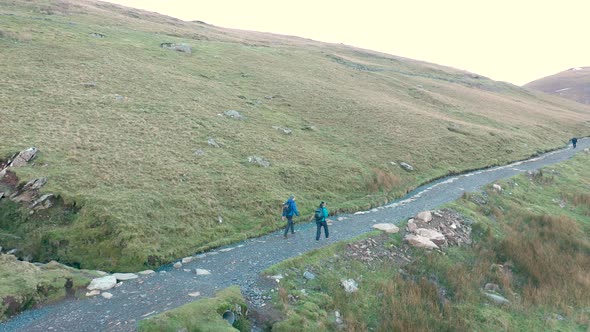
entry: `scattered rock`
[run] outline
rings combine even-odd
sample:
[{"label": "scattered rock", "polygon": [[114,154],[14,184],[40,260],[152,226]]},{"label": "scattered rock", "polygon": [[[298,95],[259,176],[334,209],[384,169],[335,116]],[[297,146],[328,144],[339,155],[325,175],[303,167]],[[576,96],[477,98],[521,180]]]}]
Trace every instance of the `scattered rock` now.
[{"label": "scattered rock", "polygon": [[498,292],[498,293],[500,292],[500,288],[499,285],[492,283],[486,283],[485,287],[484,285],[484,290],[489,291]]},{"label": "scattered rock", "polygon": [[38,199],[33,202],[29,207],[30,208],[37,210],[42,210],[47,209],[53,206],[54,204],[54,194],[49,193],[51,194],[46,194],[42,196]]},{"label": "scattered rock", "polygon": [[219,148],[223,145],[219,143],[215,140],[216,139],[210,138],[208,140],[208,145],[213,147],[215,148]]},{"label": "scattered rock", "polygon": [[192,292],[188,294],[189,296],[193,297],[197,297],[201,295],[201,293],[197,291],[198,292]]},{"label": "scattered rock", "polygon": [[432,221],[433,217],[431,212],[429,211],[423,211],[419,213],[418,213],[415,218],[423,221],[428,223],[428,222]]},{"label": "scattered rock", "polygon": [[284,278],[282,274],[278,274],[280,275],[269,276],[268,278],[275,280],[278,284],[282,278]]},{"label": "scattered rock", "polygon": [[498,184],[493,184],[493,186],[492,186],[494,191],[501,192],[503,190],[501,186]]},{"label": "scattered rock", "polygon": [[234,110],[228,110],[223,113],[223,114],[228,117],[235,119],[241,120],[244,119],[244,116],[239,113],[238,111]]},{"label": "scattered rock", "polygon": [[205,151],[201,149],[196,149],[198,150],[195,150],[194,154],[197,156],[203,156],[205,155]]},{"label": "scattered rock", "polygon": [[395,166],[397,165],[397,163],[393,161],[390,161],[390,165]]},{"label": "scattered rock", "polygon": [[155,271],[151,270],[146,270],[138,272],[138,274],[143,275],[150,275],[155,273]]},{"label": "scattered rock", "polygon": [[484,292],[484,296],[485,295],[489,298],[496,304],[502,305],[504,304],[508,304],[511,302],[502,296],[490,293]]},{"label": "scattered rock", "polygon": [[387,233],[397,233],[399,232],[399,228],[395,225],[390,223],[380,223],[372,226],[372,228],[377,229],[383,231]]},{"label": "scattered rock", "polygon": [[335,316],[335,320],[336,324],[340,325],[343,324],[343,320],[342,319],[339,311],[337,309],[334,314]]},{"label": "scattered rock", "polygon": [[405,162],[400,162],[400,166],[407,171],[412,171],[414,170],[413,166],[412,166],[409,164]]},{"label": "scattered rock", "polygon": [[138,275],[134,273],[114,273],[112,276],[116,278],[119,281],[126,281],[136,279],[138,278]]},{"label": "scattered rock", "polygon": [[232,247],[228,248],[220,249],[219,252],[227,252],[231,251],[235,249],[235,247]]},{"label": "scattered rock", "polygon": [[433,242],[429,239],[425,237],[419,235],[407,234],[404,238],[404,240],[414,247],[430,249],[439,249],[439,247]]},{"label": "scattered rock", "polygon": [[582,151],[589,154],[590,154],[590,148],[586,148]]},{"label": "scattered rock", "polygon": [[345,217],[339,217],[338,216],[337,221],[342,221],[346,219]]},{"label": "scattered rock", "polygon": [[199,268],[195,269],[196,276],[197,275],[210,275],[211,273],[210,271],[203,269],[197,269]]},{"label": "scattered rock", "polygon": [[407,227],[406,227],[408,232],[412,233],[416,233],[415,232],[417,229],[418,228],[416,224],[415,224],[413,219],[410,219],[408,222]]},{"label": "scattered rock", "polygon": [[265,168],[270,166],[271,165],[269,161],[261,157],[255,156],[249,156],[248,158],[248,162],[254,164],[258,165]]},{"label": "scattered rock", "polygon": [[315,275],[312,273],[308,271],[305,271],[303,275],[307,280],[311,280],[315,279]]},{"label": "scattered rock", "polygon": [[107,299],[111,299],[113,296],[114,295],[108,292],[104,292],[101,294],[103,298]]},{"label": "scattered rock", "polygon": [[100,294],[101,292],[98,290],[93,290],[89,292],[86,292],[85,296],[88,297],[92,297]]},{"label": "scattered rock", "polygon": [[354,279],[349,279],[345,280],[342,280],[341,283],[347,293],[352,293],[358,291],[358,285]]},{"label": "scattered rock", "polygon": [[111,275],[110,276],[106,276],[98,278],[93,279],[89,285],[87,287],[88,290],[107,290],[112,288],[116,285],[117,281],[116,277],[115,277]]},{"label": "scattered rock", "polygon": [[30,147],[30,148],[24,150],[19,153],[12,161],[9,165],[9,166],[14,167],[19,167],[26,166],[29,161],[36,157],[37,153],[38,153],[38,149],[34,147]]},{"label": "scattered rock", "polygon": [[188,44],[182,43],[162,43],[161,42],[160,47],[171,50],[189,54],[193,53],[191,48]]},{"label": "scattered rock", "polygon": [[292,134],[292,130],[288,128],[284,127],[274,126],[272,128],[286,135],[290,135]]},{"label": "scattered rock", "polygon": [[190,257],[186,257],[182,258],[181,263],[183,264],[187,264],[193,261],[194,257],[192,256],[188,256]]},{"label": "scattered rock", "polygon": [[174,268],[177,269],[181,268],[182,267],[182,263],[180,262],[175,262],[173,265]]},{"label": "scattered rock", "polygon": [[415,233],[420,236],[422,236],[434,242],[434,243],[441,242],[440,244],[444,243],[445,239],[445,236],[439,232],[436,231],[431,229],[420,228],[418,229],[417,229]]}]

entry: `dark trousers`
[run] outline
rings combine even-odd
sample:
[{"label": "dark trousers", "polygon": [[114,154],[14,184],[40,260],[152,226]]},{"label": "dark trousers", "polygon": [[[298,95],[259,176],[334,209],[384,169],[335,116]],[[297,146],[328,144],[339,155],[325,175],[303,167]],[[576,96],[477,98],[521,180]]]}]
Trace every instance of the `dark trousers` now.
[{"label": "dark trousers", "polygon": [[324,221],[316,222],[317,227],[316,236],[316,240],[319,240],[321,232],[321,227],[325,228],[324,229],[325,237],[328,238],[329,236],[329,232],[327,222],[325,219]]},{"label": "dark trousers", "polygon": [[293,216],[287,216],[287,224],[284,231],[284,236],[287,236],[289,229],[291,229],[291,232],[293,235],[294,231]]}]

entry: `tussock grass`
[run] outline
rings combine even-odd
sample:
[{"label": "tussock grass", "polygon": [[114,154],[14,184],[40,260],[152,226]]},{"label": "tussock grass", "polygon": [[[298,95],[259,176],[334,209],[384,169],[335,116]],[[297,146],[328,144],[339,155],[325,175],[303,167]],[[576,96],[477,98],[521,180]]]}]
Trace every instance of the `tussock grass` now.
[{"label": "tussock grass", "polygon": [[[572,135],[587,136],[590,109],[554,97],[541,95],[504,83],[496,82],[454,69],[340,45],[325,44],[299,38],[225,29],[100,2],[47,0],[31,2],[9,0],[0,3],[4,31],[30,31],[30,42],[18,43],[0,37],[0,124],[2,157],[34,145],[42,151],[34,166],[17,169],[21,181],[47,175],[45,191],[59,194],[65,204],[79,207],[75,220],[67,224],[46,224],[22,209],[1,227],[24,240],[13,244],[39,260],[55,259],[72,265],[112,270],[137,270],[167,262],[195,252],[273,231],[282,201],[292,193],[298,194],[302,215],[310,215],[320,200],[330,201],[335,211],[350,211],[376,206],[403,195],[423,182],[454,172],[508,162],[563,145]],[[159,48],[162,42],[185,43],[192,47],[191,55]],[[246,161],[253,154],[270,160],[272,167],[262,169]],[[217,115],[231,109],[240,111],[247,119],[239,121]],[[389,164],[405,160],[416,168],[413,173]],[[224,143],[222,148],[208,147],[209,137]],[[272,126],[292,128],[292,135],[283,135]],[[447,130],[456,123],[468,135]],[[204,156],[194,155],[197,148],[206,151]],[[92,33],[104,34],[106,38],[93,38]]]}]

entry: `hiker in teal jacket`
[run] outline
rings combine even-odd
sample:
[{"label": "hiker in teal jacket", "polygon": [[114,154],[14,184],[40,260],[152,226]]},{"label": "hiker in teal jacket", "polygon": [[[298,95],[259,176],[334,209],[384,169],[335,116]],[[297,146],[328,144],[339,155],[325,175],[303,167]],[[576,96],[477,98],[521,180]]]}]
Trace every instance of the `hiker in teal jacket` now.
[{"label": "hiker in teal jacket", "polygon": [[321,232],[321,227],[323,227],[324,228],[325,238],[329,238],[329,232],[326,218],[328,217],[329,213],[328,209],[326,207],[326,203],[322,201],[318,209],[319,211],[321,208],[321,215],[317,216],[316,217],[317,232],[316,233],[316,240],[319,240]]},{"label": "hiker in teal jacket", "polygon": [[287,224],[284,233],[284,237],[287,238],[287,236],[289,229],[291,230],[291,234],[295,234],[293,220],[293,216],[299,216],[299,214],[296,203],[295,202],[295,196],[291,195],[288,200],[284,203],[283,207],[282,218],[283,220],[287,219]]}]

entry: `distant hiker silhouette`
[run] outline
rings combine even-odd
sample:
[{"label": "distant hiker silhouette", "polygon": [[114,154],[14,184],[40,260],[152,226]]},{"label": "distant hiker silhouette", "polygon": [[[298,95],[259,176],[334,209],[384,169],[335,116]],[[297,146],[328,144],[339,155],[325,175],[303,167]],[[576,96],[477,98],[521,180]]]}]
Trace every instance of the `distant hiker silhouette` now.
[{"label": "distant hiker silhouette", "polygon": [[325,238],[329,238],[329,232],[326,218],[328,217],[329,213],[326,207],[326,203],[325,202],[321,202],[319,206],[316,210],[314,214],[314,218],[316,222],[317,227],[316,236],[316,240],[319,240],[321,232],[321,229],[323,226],[324,230]]},{"label": "distant hiker silhouette", "polygon": [[576,148],[577,142],[578,139],[575,137],[571,139],[572,144],[574,149]]},{"label": "distant hiker silhouette", "polygon": [[288,231],[291,230],[291,234],[295,234],[293,220],[293,216],[299,216],[299,212],[296,205],[295,200],[295,196],[291,195],[287,201],[283,205],[282,220],[287,219],[287,224],[284,231],[284,238],[287,238]]}]

